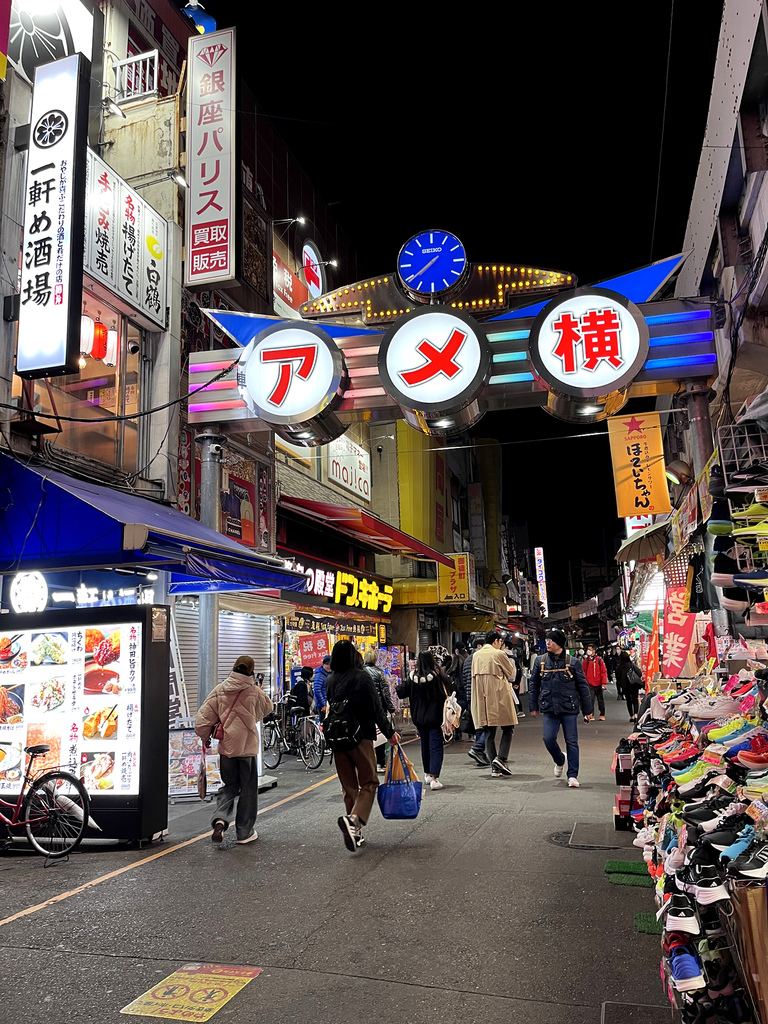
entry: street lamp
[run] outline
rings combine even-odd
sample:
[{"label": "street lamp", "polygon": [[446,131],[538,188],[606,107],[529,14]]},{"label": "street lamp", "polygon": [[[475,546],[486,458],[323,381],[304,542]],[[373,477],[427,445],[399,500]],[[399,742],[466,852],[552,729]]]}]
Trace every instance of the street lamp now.
[{"label": "street lamp", "polygon": [[182,188],[189,188],[188,183],[182,173],[177,169],[170,170],[161,178],[131,186],[135,190],[139,190],[146,187],[163,183],[166,180],[171,180],[177,185]]}]

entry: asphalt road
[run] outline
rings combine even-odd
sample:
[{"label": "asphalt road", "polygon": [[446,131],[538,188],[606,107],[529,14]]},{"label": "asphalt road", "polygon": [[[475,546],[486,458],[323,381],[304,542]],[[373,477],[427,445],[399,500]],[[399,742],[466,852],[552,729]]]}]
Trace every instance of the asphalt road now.
[{"label": "asphalt road", "polygon": [[[669,1010],[632,1010],[636,1005],[665,1006],[658,979],[659,939],[634,932],[634,914],[653,909],[650,890],[609,885],[603,869],[608,858],[640,859],[626,835],[614,834],[619,850],[581,850],[555,845],[548,838],[579,823],[609,823],[615,789],[610,763],[613,749],[626,728],[624,706],[610,697],[607,722],[581,726],[581,789],[575,790],[554,779],[551,762],[541,744],[540,721],[527,716],[515,732],[511,755],[514,777],[498,780],[472,765],[464,742],[448,747],[440,792],[426,792],[420,816],[414,822],[386,822],[374,811],[363,852],[348,854],[335,820],[341,812],[340,787],[326,761],[318,772],[308,773],[292,758],[278,768],[279,786],[262,797],[256,844],[236,848],[232,828],[220,848],[209,842],[210,807],[197,802],[171,806],[168,840],[142,850],[124,847],[87,847],[63,864],[44,869],[43,859],[21,848],[0,855],[0,985],[3,1022],[45,1019],[92,1024],[125,1021],[119,1010],[187,962],[259,966],[263,972],[212,1017],[216,1024],[341,1024],[383,1020],[449,1024],[599,1024],[603,1020],[669,1021]],[[420,770],[417,743],[406,748]]]}]

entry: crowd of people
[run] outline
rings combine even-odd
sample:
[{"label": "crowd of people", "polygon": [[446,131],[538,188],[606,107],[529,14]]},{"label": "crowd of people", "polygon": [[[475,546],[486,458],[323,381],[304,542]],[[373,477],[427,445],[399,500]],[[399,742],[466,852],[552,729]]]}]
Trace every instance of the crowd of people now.
[{"label": "crowd of people", "polygon": [[[510,777],[509,755],[515,727],[523,716],[520,699],[521,669],[515,645],[494,630],[475,639],[471,652],[458,643],[451,657],[447,652],[423,651],[396,687],[397,698],[409,701],[410,715],[420,740],[425,783],[433,792],[444,788],[441,779],[445,743],[457,724],[447,717],[454,697],[462,711],[458,727],[472,742],[467,754],[479,768],[490,768],[492,778]],[[302,668],[290,694],[295,708],[320,715],[329,741],[332,727],[346,738],[333,746],[336,772],[341,784],[345,813],[337,819],[347,849],[354,852],[365,844],[363,833],[375,799],[379,775],[385,771],[386,742],[395,747],[402,741],[395,727],[395,705],[388,681],[378,665],[375,650],[362,655],[351,641],[339,640],[318,669]],[[555,779],[566,777],[569,788],[579,788],[578,715],[589,721],[605,719],[605,687],[614,677],[634,721],[640,685],[638,672],[628,654],[602,656],[591,643],[581,659],[567,654],[565,633],[554,628],[546,634],[546,653],[533,656],[528,677],[528,709],[533,717],[542,716],[542,740],[553,762]],[[229,677],[212,691],[197,713],[196,730],[206,746],[214,735],[218,738],[222,782],[212,820],[212,840],[219,844],[234,817],[238,845],[256,840],[258,723],[274,712],[274,705],[253,673],[253,659],[241,656]],[[557,741],[562,731],[565,751]]]}]

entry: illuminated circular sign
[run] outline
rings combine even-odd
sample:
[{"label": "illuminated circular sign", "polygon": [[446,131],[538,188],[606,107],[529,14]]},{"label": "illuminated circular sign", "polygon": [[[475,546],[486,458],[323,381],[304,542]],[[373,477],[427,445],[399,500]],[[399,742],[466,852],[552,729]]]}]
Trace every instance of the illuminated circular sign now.
[{"label": "illuminated circular sign", "polygon": [[404,315],[384,336],[378,353],[378,367],[381,380],[389,394],[402,406],[430,416],[460,411],[475,398],[486,381],[490,370],[491,360],[488,342],[480,326],[471,318],[447,306],[436,305]]},{"label": "illuminated circular sign", "polygon": [[310,240],[306,240],[303,246],[301,259],[303,271],[303,278],[311,298],[315,299],[326,291],[325,263],[315,243]]},{"label": "illuminated circular sign", "polygon": [[30,613],[41,612],[46,609],[48,601],[48,588],[44,575],[38,572],[23,572],[17,574],[12,580],[10,590],[10,602],[14,611],[18,613]]},{"label": "illuminated circular sign", "polygon": [[242,398],[253,413],[268,422],[280,425],[304,423],[318,416],[341,397],[346,370],[341,352],[327,333],[312,324],[289,323],[270,327],[263,331],[243,350],[238,367],[237,379]]},{"label": "illuminated circular sign", "polygon": [[624,296],[602,288],[579,288],[567,294],[561,294],[546,305],[536,318],[531,331],[529,344],[530,358],[536,372],[552,389],[568,396],[589,397],[608,394],[625,387],[634,379],[644,365],[649,349],[649,332],[644,317],[636,305]]}]

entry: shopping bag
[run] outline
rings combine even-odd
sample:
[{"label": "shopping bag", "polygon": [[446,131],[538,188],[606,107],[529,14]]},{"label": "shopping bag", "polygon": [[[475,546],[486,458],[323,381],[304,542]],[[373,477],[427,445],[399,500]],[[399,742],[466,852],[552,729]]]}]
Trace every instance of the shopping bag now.
[{"label": "shopping bag", "polygon": [[206,752],[204,747],[200,759],[200,763],[197,780],[197,785],[198,795],[201,800],[205,800],[207,793],[207,781]]},{"label": "shopping bag", "polygon": [[384,782],[378,787],[377,797],[382,816],[386,819],[412,819],[418,815],[422,797],[422,783],[417,779],[413,765],[403,752],[399,745],[391,748]]}]

